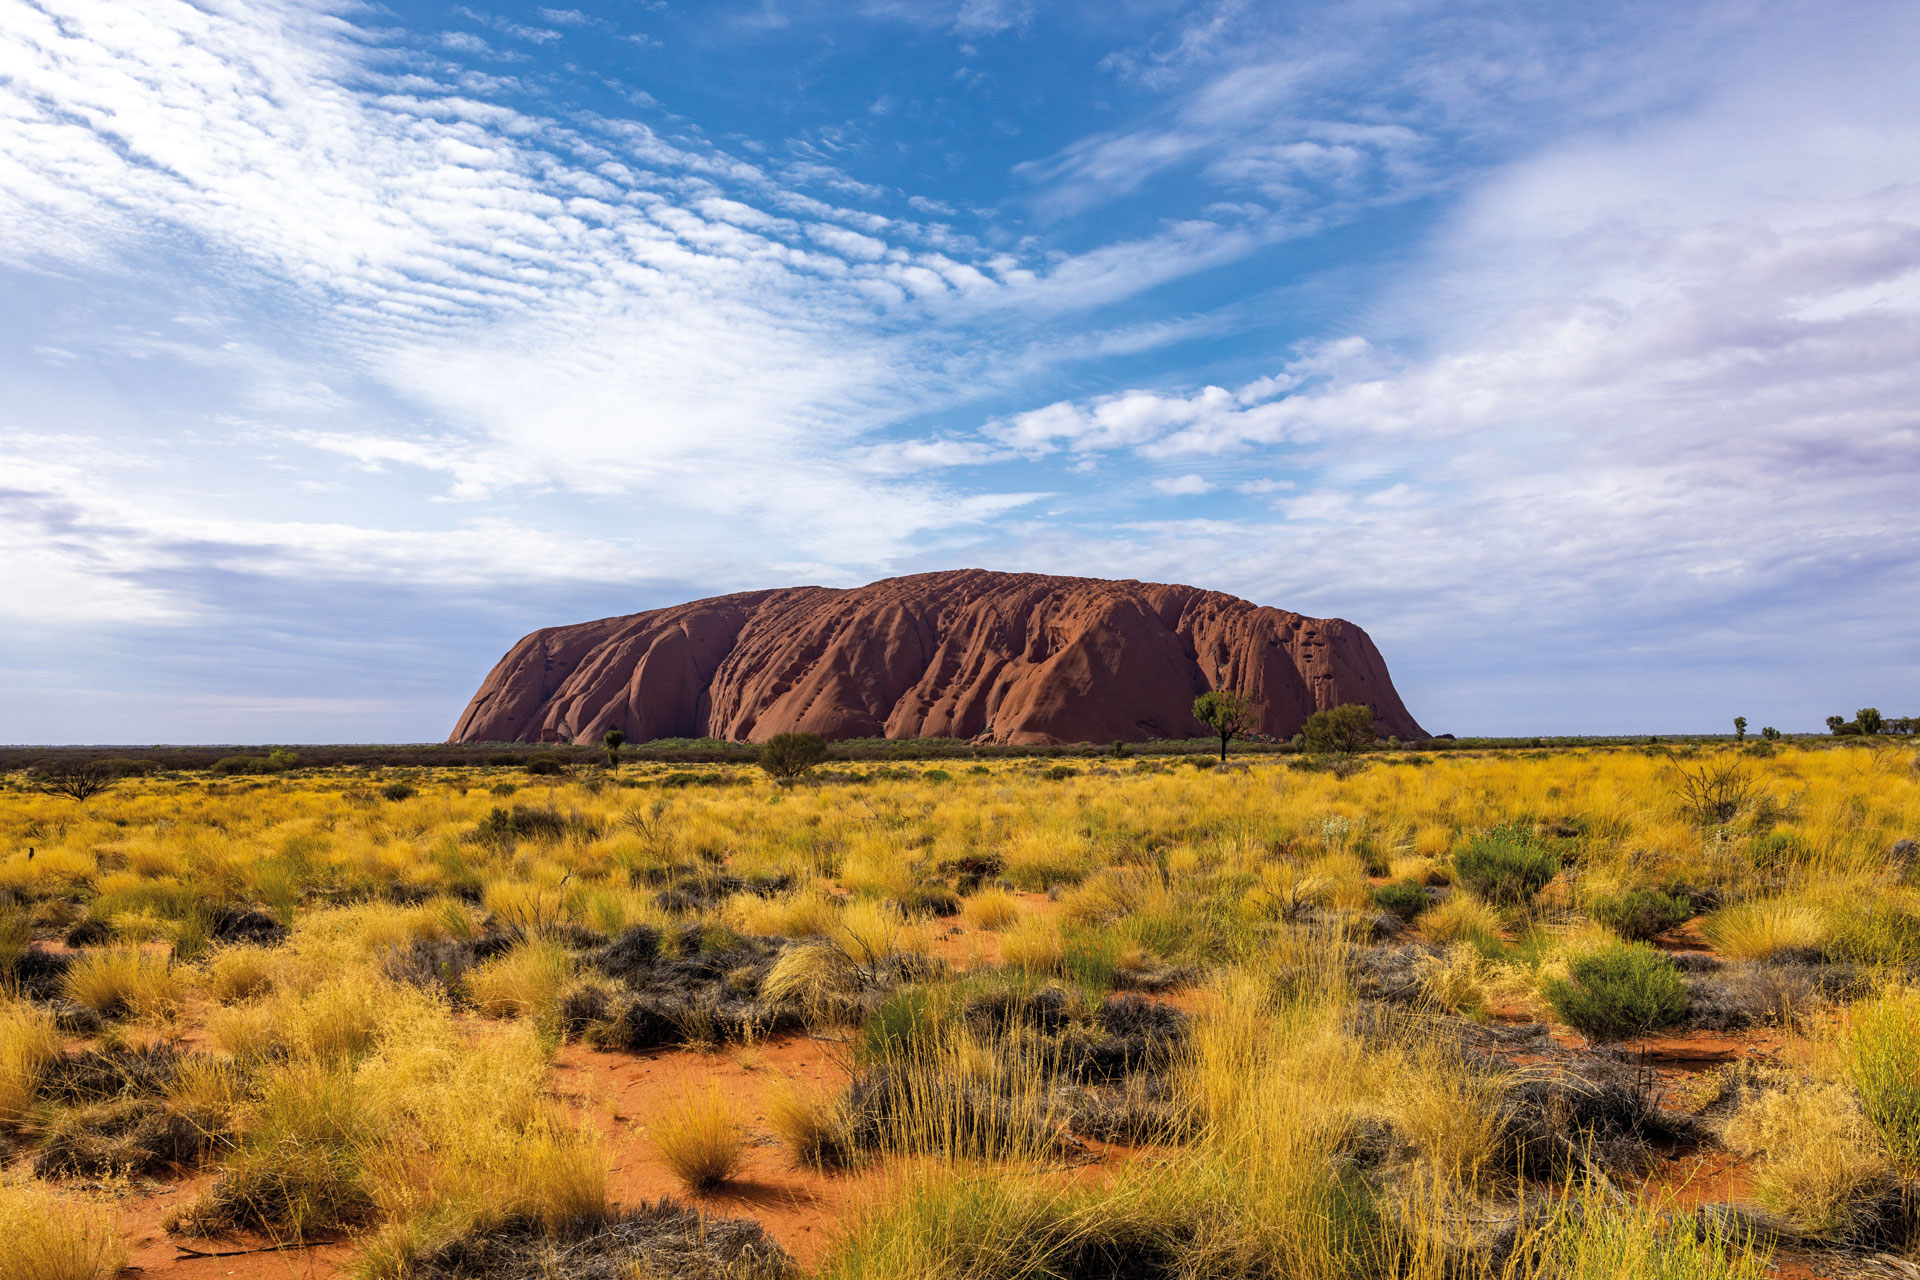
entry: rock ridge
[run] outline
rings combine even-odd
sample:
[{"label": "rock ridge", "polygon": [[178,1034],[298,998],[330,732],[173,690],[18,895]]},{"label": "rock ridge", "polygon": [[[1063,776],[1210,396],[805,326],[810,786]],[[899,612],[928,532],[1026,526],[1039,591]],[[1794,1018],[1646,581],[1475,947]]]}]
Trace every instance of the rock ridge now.
[{"label": "rock ridge", "polygon": [[817,732],[827,737],[945,737],[1014,744],[1053,744],[1202,736],[1205,731],[1191,716],[1192,699],[1209,688],[1237,688],[1259,705],[1257,733],[1290,737],[1313,711],[1349,702],[1369,703],[1382,736],[1426,737],[1402,704],[1379,653],[1362,628],[1338,618],[1318,619],[1189,586],[964,569],[891,578],[850,590],[810,586],[744,592],[618,617],[535,631],[511,647],[476,692],[449,739],[456,742],[593,741],[617,727],[634,743],[675,736],[761,741],[783,731]]}]

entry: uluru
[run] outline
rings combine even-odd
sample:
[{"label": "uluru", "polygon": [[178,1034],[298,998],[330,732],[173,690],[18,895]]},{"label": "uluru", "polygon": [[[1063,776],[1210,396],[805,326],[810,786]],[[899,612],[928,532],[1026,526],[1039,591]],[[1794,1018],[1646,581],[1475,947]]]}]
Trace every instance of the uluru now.
[{"label": "uluru", "polygon": [[1384,661],[1365,631],[1342,618],[1315,618],[1190,586],[965,569],[891,578],[850,590],[807,586],[736,593],[624,616],[536,630],[514,645],[486,677],[450,735],[454,742],[594,741],[611,728],[635,742],[681,737],[757,742],[787,731],[814,732],[830,739],[939,737],[1027,745],[1198,737],[1208,732],[1191,715],[1193,699],[1209,689],[1237,689],[1258,707],[1254,733],[1290,737],[1314,711],[1348,703],[1368,703],[1382,736],[1426,737],[1395,691]]}]

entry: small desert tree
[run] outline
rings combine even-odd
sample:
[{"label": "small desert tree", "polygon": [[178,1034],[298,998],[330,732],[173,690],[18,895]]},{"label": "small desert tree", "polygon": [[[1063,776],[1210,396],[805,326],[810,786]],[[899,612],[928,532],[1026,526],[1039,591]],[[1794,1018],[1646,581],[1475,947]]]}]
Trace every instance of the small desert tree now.
[{"label": "small desert tree", "polygon": [[1347,704],[1316,712],[1310,716],[1302,730],[1303,745],[1310,751],[1319,754],[1349,755],[1369,748],[1376,740],[1372,709],[1366,704]]},{"label": "small desert tree", "polygon": [[1747,731],[1748,723],[1747,718],[1743,716],[1736,716],[1733,722],[1736,733],[1736,741],[1744,741]]},{"label": "small desert tree", "polygon": [[1857,732],[1857,727],[1849,726],[1848,722],[1840,715],[1829,715],[1825,721],[1831,733],[1836,736],[1841,736],[1851,732]]},{"label": "small desert tree", "polygon": [[1868,707],[1860,709],[1856,714],[1855,720],[1860,733],[1871,736],[1880,734],[1884,725],[1884,718],[1877,708]]},{"label": "small desert tree", "polygon": [[776,734],[762,746],[756,763],[782,786],[802,777],[827,756],[827,743],[818,733],[790,733]]},{"label": "small desert tree", "polygon": [[1228,743],[1232,737],[1245,731],[1254,722],[1255,706],[1244,696],[1234,690],[1209,690],[1195,699],[1191,713],[1220,740],[1220,761],[1226,761]]},{"label": "small desert tree", "polygon": [[1676,775],[1672,790],[1685,808],[1702,826],[1730,823],[1743,809],[1762,798],[1763,793],[1751,774],[1738,763],[1715,764],[1707,761],[1694,772],[1675,762],[1673,767]]},{"label": "small desert tree", "polygon": [[57,762],[43,766],[33,774],[33,782],[38,789],[47,794],[63,795],[78,801],[84,801],[112,788],[117,780],[110,768],[100,761],[87,761],[78,763]]},{"label": "small desert tree", "polygon": [[617,728],[610,728],[605,733],[602,740],[607,752],[609,768],[617,771],[619,760],[619,749],[627,742],[623,731]]},{"label": "small desert tree", "polygon": [[1761,737],[1767,741],[1779,741],[1782,737],[1781,731],[1772,726],[1766,726],[1761,729]]}]

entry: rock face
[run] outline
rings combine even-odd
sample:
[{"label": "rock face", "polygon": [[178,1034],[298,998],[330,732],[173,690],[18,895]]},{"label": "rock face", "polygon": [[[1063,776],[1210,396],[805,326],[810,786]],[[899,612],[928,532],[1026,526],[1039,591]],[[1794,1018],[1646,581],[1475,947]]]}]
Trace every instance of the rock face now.
[{"label": "rock face", "polygon": [[1204,736],[1190,706],[1208,688],[1236,688],[1259,706],[1258,733],[1291,736],[1313,711],[1351,702],[1370,703],[1381,735],[1427,736],[1402,705],[1378,651],[1362,629],[1342,620],[1312,618],[1189,586],[959,570],[888,579],[854,590],[802,587],[741,593],[620,617],[535,631],[516,644],[490,673],[450,735],[453,742],[596,740],[613,727],[636,743],[670,736],[762,741],[782,731],[806,731],[829,737],[946,737],[1015,744],[1048,744]]}]

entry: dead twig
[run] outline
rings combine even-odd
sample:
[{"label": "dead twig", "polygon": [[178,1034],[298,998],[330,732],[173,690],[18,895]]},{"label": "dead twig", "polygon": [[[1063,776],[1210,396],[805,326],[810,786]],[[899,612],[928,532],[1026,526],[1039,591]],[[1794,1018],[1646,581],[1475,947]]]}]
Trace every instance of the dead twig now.
[{"label": "dead twig", "polygon": [[335,1240],[304,1240],[300,1241],[220,1251],[209,1251],[199,1250],[183,1244],[176,1244],[177,1260],[223,1258],[265,1253],[289,1251],[329,1246],[341,1243]]}]

